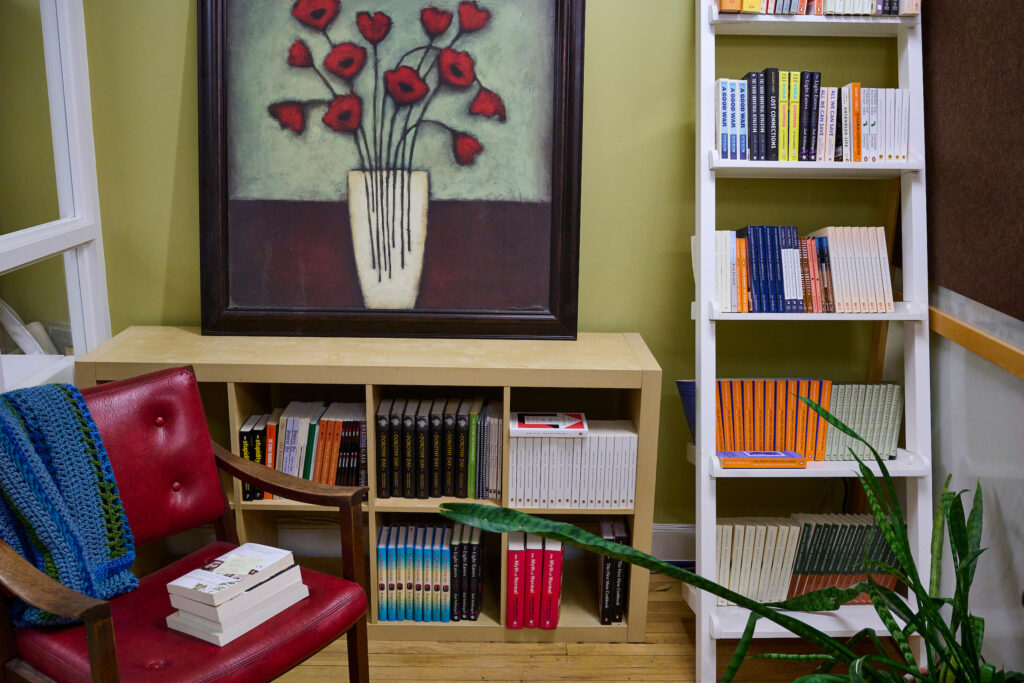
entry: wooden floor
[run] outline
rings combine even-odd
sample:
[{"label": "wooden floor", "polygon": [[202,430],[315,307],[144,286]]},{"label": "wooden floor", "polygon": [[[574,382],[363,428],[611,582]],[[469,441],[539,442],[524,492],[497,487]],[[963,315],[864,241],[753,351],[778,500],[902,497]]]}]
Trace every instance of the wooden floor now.
[{"label": "wooden floor", "polygon": [[[694,615],[684,603],[679,582],[653,574],[651,586],[646,643],[622,644],[550,643],[546,644],[505,643],[462,643],[371,641],[369,646],[371,679],[375,681],[433,683],[456,681],[522,682],[547,681],[662,681],[685,682],[694,681],[695,670],[694,633]],[[316,681],[347,681],[345,639],[342,638],[278,680],[293,683]],[[789,681],[813,669],[814,665],[773,662],[755,659],[744,662],[735,681]],[[812,652],[796,640],[755,641],[752,652]],[[718,646],[719,676],[731,655],[735,641],[720,641]]]}]

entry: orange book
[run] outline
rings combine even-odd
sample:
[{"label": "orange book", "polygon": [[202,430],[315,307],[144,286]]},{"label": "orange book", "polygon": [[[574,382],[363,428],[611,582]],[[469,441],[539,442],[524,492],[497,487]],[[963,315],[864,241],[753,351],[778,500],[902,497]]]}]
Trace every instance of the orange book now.
[{"label": "orange book", "polygon": [[854,162],[858,162],[862,161],[861,152],[862,147],[861,130],[861,86],[859,82],[852,82],[851,109],[851,136],[852,158]]},{"label": "orange book", "polygon": [[774,382],[768,380],[763,382],[764,388],[764,432],[763,445],[767,448],[774,448],[775,402],[775,391]]},{"label": "orange book", "polygon": [[[829,424],[824,418],[819,417],[819,423],[816,436],[817,442],[817,447],[815,457],[816,460],[824,460],[824,454]],[[819,405],[826,410],[830,410],[830,399],[832,384],[830,380],[822,380],[821,399]]]},{"label": "orange book", "polygon": [[764,418],[765,414],[764,409],[764,380],[754,380],[754,448],[757,450],[764,450]]},{"label": "orange book", "polygon": [[733,450],[743,450],[744,438],[744,422],[742,384],[742,380],[731,380],[732,390],[733,414],[734,426],[733,424],[734,438]]},{"label": "orange book", "polygon": [[335,421],[336,426],[334,438],[329,448],[327,460],[325,464],[324,477],[323,483],[331,485],[335,484],[335,480],[337,475],[339,458],[342,445],[348,435],[347,427],[348,423],[342,420],[343,415],[339,414]]},{"label": "orange book", "polygon": [[797,404],[798,380],[787,380],[787,387],[786,414],[786,421],[785,446],[782,450],[795,450],[796,442],[797,410]]},{"label": "orange book", "polygon": [[738,312],[745,313],[749,312],[747,270],[747,238],[737,238],[736,242],[737,258],[737,308]]},{"label": "orange book", "polygon": [[753,384],[753,380],[744,380],[743,384],[744,430],[744,449],[749,450],[754,449],[754,413]]},{"label": "orange book", "polygon": [[776,388],[776,395],[775,399],[776,405],[775,440],[774,446],[775,450],[786,450],[786,441],[785,436],[786,430],[787,380],[778,380],[775,382]]},{"label": "orange book", "polygon": [[720,382],[716,382],[716,395],[715,418],[716,432],[716,451],[721,451],[726,450],[725,446],[723,424],[723,412],[721,404],[722,392]]},{"label": "orange book", "polygon": [[726,453],[719,454],[719,461],[722,468],[793,468],[806,469],[806,459],[793,453],[786,453],[775,451],[734,451]]},{"label": "orange book", "polygon": [[737,13],[741,11],[742,7],[742,0],[718,0],[718,8],[720,13]]},{"label": "orange book", "polygon": [[731,390],[731,383],[727,380],[719,380],[718,382],[721,398],[723,417],[723,425],[724,439],[723,450],[734,450],[733,434],[734,436],[733,425]]},{"label": "orange book", "polygon": [[314,458],[312,473],[312,481],[322,483],[322,475],[327,445],[333,425],[332,420],[321,418],[316,431],[316,442],[313,456]]},{"label": "orange book", "polygon": [[[796,410],[797,416],[793,450],[807,457],[808,453],[806,449],[806,430],[808,414],[808,408],[806,404],[798,400],[796,402]],[[797,397],[808,397],[809,389],[809,380],[799,380],[797,383]]]},{"label": "orange book", "polygon": [[[810,406],[807,406],[807,417],[805,431],[805,456],[813,461],[816,457],[816,432],[818,427],[819,417]],[[809,380],[808,399],[817,404],[820,403],[821,385],[821,380]]]}]

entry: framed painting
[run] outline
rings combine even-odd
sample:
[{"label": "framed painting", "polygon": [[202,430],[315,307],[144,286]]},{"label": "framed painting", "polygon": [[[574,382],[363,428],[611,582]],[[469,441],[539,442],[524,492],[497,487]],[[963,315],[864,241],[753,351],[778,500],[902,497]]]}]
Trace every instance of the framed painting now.
[{"label": "framed painting", "polygon": [[202,328],[208,334],[576,338],[584,0],[298,0],[290,2],[199,0],[200,182]]}]

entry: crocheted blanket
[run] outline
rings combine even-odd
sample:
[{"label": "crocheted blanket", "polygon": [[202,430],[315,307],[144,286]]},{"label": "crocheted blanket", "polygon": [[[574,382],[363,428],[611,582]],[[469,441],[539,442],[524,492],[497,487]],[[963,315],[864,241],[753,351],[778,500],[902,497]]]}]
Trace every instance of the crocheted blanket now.
[{"label": "crocheted blanket", "polygon": [[[134,543],[107,453],[81,392],[71,385],[57,384],[17,390],[0,395],[0,537],[37,568],[64,585],[98,599],[108,599],[137,587],[138,580],[130,571],[135,556]],[[10,615],[15,626],[37,626],[73,623],[70,619],[56,616],[17,600],[12,603]]]}]

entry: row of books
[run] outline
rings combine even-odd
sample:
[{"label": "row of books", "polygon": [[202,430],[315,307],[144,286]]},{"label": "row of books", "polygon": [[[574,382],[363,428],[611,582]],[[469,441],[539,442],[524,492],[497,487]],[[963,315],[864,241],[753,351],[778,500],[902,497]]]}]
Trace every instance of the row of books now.
[{"label": "row of books", "polygon": [[[831,380],[804,379],[722,379],[717,381],[716,426],[716,451],[792,451],[810,460],[852,460],[851,446],[859,457],[871,457],[867,447],[831,426],[797,397],[805,397],[829,411],[870,443],[882,458],[895,459],[903,413],[903,389],[897,384],[834,384]],[[694,380],[678,380],[677,385],[691,433],[696,434],[696,388]]]},{"label": "row of books", "polygon": [[[294,476],[321,483],[344,486],[365,486],[367,482],[367,433],[364,403],[332,403],[291,401],[284,409],[277,408],[270,414],[251,415],[243,424],[239,431],[240,457]],[[243,500],[258,500],[273,496],[243,482]]]},{"label": "row of books", "polygon": [[715,231],[715,258],[716,297],[722,313],[893,313],[895,308],[884,229],[880,226],[868,227],[833,226],[820,229],[805,237],[799,237],[796,226],[748,226],[737,231]]},{"label": "row of books", "polygon": [[564,549],[561,542],[522,532],[513,532],[508,535],[506,615],[507,629],[537,628],[544,629],[556,629],[559,620],[562,584]]},{"label": "row of books", "polygon": [[[747,518],[719,520],[716,529],[717,582],[731,590],[761,602],[776,602],[832,586],[846,588],[866,580],[864,558],[898,567],[898,561],[870,515],[832,514],[807,515],[797,514],[787,518]],[[895,586],[896,578],[893,574],[872,573],[872,578],[882,585],[891,588]],[[849,604],[869,604],[867,596],[863,594]],[[719,596],[718,605],[735,604]]]},{"label": "row of books", "polygon": [[483,397],[470,398],[410,399],[384,399],[378,404],[376,413],[377,473],[377,498],[402,497],[408,498],[451,497],[482,499],[501,497],[502,439],[502,406]]},{"label": "row of books", "polygon": [[768,68],[760,72],[749,72],[741,79],[720,78],[716,82],[716,147],[722,159],[764,161],[906,162],[908,155],[910,108],[909,89],[863,88],[859,82],[852,82],[840,87],[822,87],[820,71],[791,71]]},{"label": "row of books", "polygon": [[446,622],[478,619],[481,612],[484,575],[483,548],[480,529],[457,524],[453,528],[444,526],[386,526],[381,529],[377,544],[378,597],[378,621]]},{"label": "row of books", "polygon": [[919,15],[921,10],[921,0],[718,0],[718,10],[723,13],[732,13],[822,15],[909,16]]},{"label": "row of books", "polygon": [[[599,590],[599,618],[602,625],[622,623],[628,588],[629,564],[621,560],[602,555],[600,559],[598,582]],[[629,539],[626,517],[602,517],[599,521],[601,537],[606,540],[628,545]]]},{"label": "row of books", "polygon": [[165,618],[169,628],[219,646],[226,645],[309,595],[308,589],[302,582],[300,570],[289,551],[253,543],[246,543],[213,560],[202,567],[191,571],[167,584],[171,605],[178,609]]},{"label": "row of books", "polygon": [[510,446],[509,496],[511,506],[533,508],[583,508],[610,509],[633,507],[635,499],[635,476],[638,440],[636,431],[630,421],[596,421],[589,421],[587,435],[580,437],[511,437]]}]

